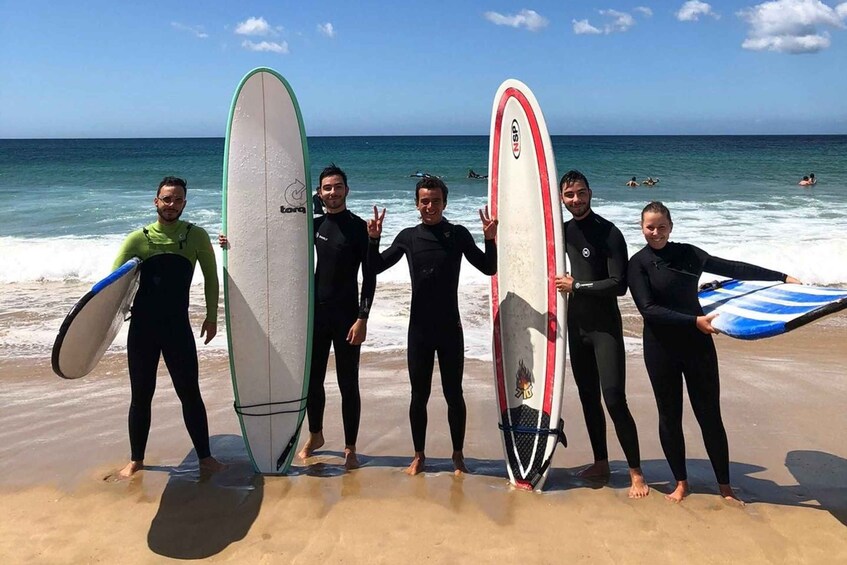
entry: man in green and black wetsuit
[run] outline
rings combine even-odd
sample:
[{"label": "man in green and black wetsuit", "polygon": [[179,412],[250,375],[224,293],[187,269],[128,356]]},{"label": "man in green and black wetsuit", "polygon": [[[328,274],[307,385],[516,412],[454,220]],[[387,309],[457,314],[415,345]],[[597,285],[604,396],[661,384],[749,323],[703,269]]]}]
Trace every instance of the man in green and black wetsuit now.
[{"label": "man in green and black wetsuit", "polygon": [[114,264],[115,269],[134,256],[143,260],[140,269],[140,285],[132,306],[127,348],[128,363],[132,397],[128,420],[132,460],[120,472],[121,477],[128,477],[142,469],[151,420],[151,407],[160,355],[164,359],[181,403],[185,424],[195,448],[201,469],[213,471],[223,466],[211,456],[206,410],[200,394],[196,345],[188,317],[189,291],[195,266],[199,262],[204,278],[206,313],[200,335],[207,345],[217,332],[217,313],[219,289],[215,256],[208,234],[204,229],[179,219],[186,204],[186,181],[175,177],[165,177],[159,185],[154,204],[157,210],[157,221],[130,234],[124,242]]}]

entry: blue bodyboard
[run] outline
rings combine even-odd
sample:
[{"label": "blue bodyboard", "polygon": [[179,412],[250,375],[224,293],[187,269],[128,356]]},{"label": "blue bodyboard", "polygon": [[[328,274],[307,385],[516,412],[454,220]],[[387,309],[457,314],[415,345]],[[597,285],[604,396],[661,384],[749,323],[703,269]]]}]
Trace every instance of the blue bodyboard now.
[{"label": "blue bodyboard", "polygon": [[718,312],[719,316],[712,320],[712,325],[722,333],[738,339],[755,340],[785,333],[831,313],[847,308],[847,290],[767,281],[741,281],[732,279],[706,284],[700,291],[699,300],[705,314]]},{"label": "blue bodyboard", "polygon": [[52,369],[58,376],[68,379],[75,379],[86,375],[95,367],[120,330],[134,298],[139,283],[141,259],[133,257],[109,275],[95,284],[71,309],[61,325],[52,350]]}]

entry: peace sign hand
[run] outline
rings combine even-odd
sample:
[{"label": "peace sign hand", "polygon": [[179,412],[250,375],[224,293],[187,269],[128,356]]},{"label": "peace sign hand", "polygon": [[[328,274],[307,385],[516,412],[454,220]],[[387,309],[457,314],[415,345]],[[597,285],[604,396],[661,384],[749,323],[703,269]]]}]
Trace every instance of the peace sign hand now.
[{"label": "peace sign hand", "polygon": [[495,240],[497,232],[498,220],[490,217],[487,204],[484,208],[479,210],[479,215],[482,223],[484,236],[485,240]]},{"label": "peace sign hand", "polygon": [[373,208],[374,218],[367,221],[367,229],[369,238],[374,239],[378,239],[381,237],[382,227],[386,212],[385,207],[380,214],[376,205]]}]

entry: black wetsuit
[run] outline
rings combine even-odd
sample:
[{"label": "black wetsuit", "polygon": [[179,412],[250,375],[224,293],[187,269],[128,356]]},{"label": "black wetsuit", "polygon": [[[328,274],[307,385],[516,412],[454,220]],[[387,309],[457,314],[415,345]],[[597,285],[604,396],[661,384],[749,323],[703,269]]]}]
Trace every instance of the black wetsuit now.
[{"label": "black wetsuit", "polygon": [[565,223],[565,241],[574,284],[568,302],[568,339],[572,369],[579,394],[595,461],[608,460],[605,418],[601,403],[601,391],[630,469],[640,467],[640,456],[636,426],[627,404],[625,392],[625,356],[621,317],[616,298],[626,293],[627,247],[619,228],[591,211],[588,216],[580,220],[573,219]]},{"label": "black wetsuit", "polygon": [[719,484],[729,484],[729,463],[728,442],[720,411],[720,389],[717,357],[712,336],[703,333],[696,328],[696,317],[704,315],[698,299],[698,289],[700,274],[707,272],[743,280],[785,280],[785,274],[744,263],[713,257],[695,246],[668,242],[660,251],[645,247],[631,258],[628,269],[628,280],[632,296],[644,319],[643,342],[645,363],[657,403],[659,418],[659,431],[662,447],[676,480],[686,480],[685,449],[682,424],[683,399],[682,382],[684,376],[690,402],[701,429],[705,446]]},{"label": "black wetsuit", "polygon": [[430,395],[435,354],[438,354],[443,390],[448,407],[448,419],[454,452],[463,450],[466,416],[462,386],[464,355],[463,331],[458,306],[458,286],[462,256],[487,276],[495,274],[497,263],[496,248],[494,240],[486,240],[484,252],[477,247],[470,232],[464,227],[444,221],[434,226],[422,224],[402,230],[389,248],[380,254],[377,241],[371,240],[368,260],[378,274],[396,264],[404,254],[409,264],[412,291],[408,338],[407,360],[412,391],[409,414],[415,452],[423,452],[425,447],[427,420],[427,404]]},{"label": "black wetsuit", "polygon": [[[310,432],[317,433],[323,429],[323,416],[326,402],[324,384],[330,346],[334,348],[337,376],[342,402],[342,419],[344,427],[345,445],[352,446],[356,444],[360,419],[361,405],[358,382],[359,370],[360,345],[351,345],[347,340],[347,334],[357,319],[367,319],[374,296],[376,280],[375,272],[367,266],[368,239],[366,222],[346,209],[340,213],[322,215],[314,220],[315,245],[317,253],[317,265],[315,275],[315,308],[311,366],[307,408]],[[357,276],[361,264],[363,275],[362,291],[360,299]]]},{"label": "black wetsuit", "polygon": [[151,421],[151,407],[156,385],[156,375],[160,357],[164,358],[176,392],[181,402],[184,421],[199,459],[210,457],[207,415],[200,392],[196,346],[188,315],[189,291],[196,261],[200,263],[204,278],[207,320],[216,322],[219,290],[215,257],[207,231],[180,220],[171,225],[151,224],[130,234],[124,243],[115,262],[116,267],[135,255],[143,260],[140,269],[140,284],[133,303],[127,342],[128,367],[132,394],[128,422],[132,461],[140,461],[144,459]]}]

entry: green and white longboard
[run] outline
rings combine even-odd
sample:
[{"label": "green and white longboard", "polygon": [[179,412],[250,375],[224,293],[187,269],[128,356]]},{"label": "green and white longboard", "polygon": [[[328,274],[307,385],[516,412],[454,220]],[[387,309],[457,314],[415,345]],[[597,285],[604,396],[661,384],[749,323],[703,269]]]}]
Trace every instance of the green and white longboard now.
[{"label": "green and white longboard", "polygon": [[224,289],[229,357],[236,407],[248,452],[257,473],[284,474],[291,464],[305,412],[310,367],[313,287],[313,237],[310,171],[306,137],[300,110],[292,89],[283,77],[271,69],[259,68],[248,73],[238,85],[230,110],[224,158],[223,229],[230,243],[224,253]]}]

